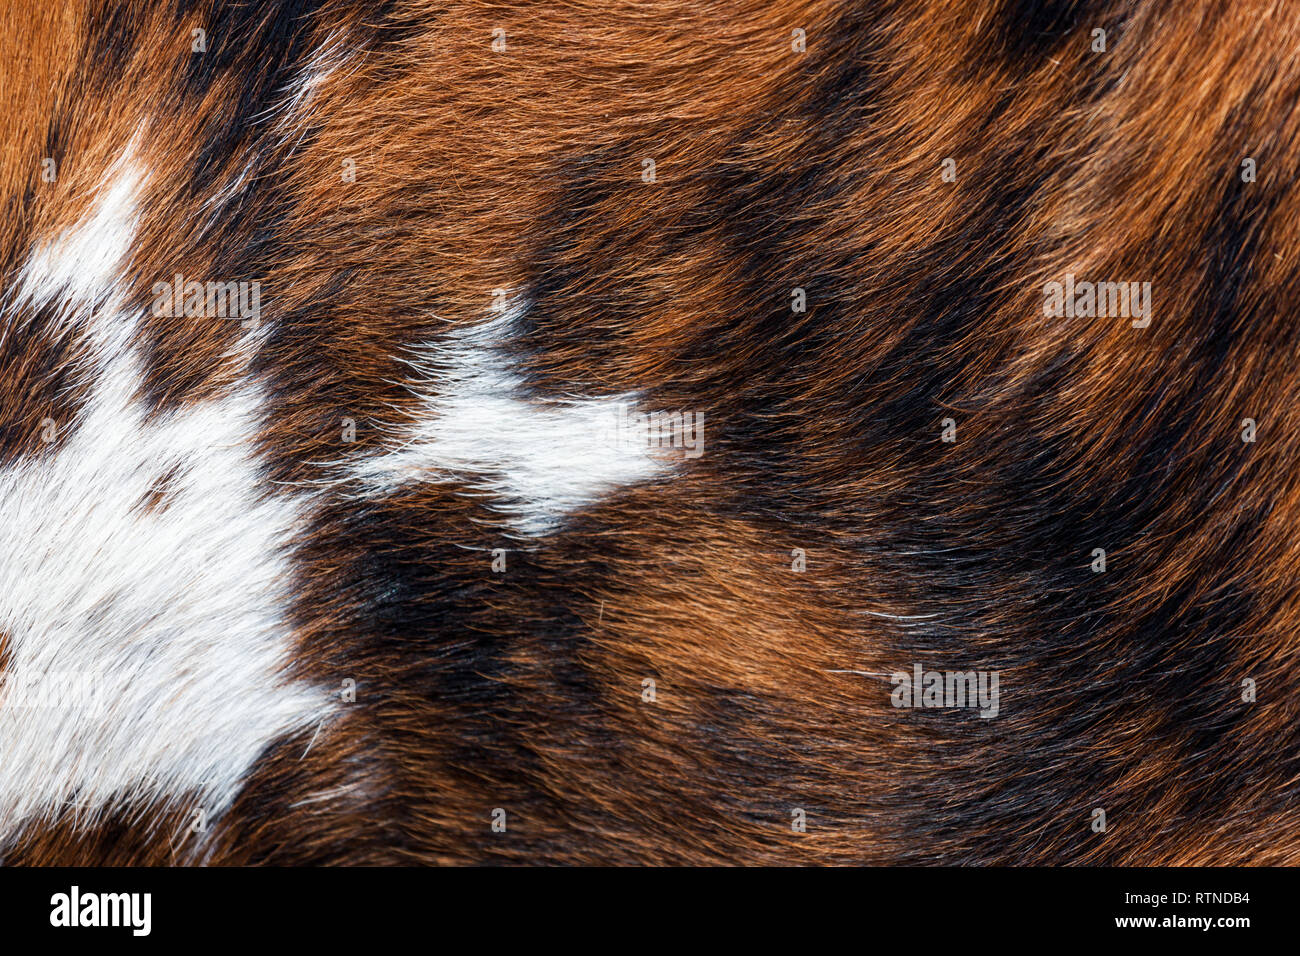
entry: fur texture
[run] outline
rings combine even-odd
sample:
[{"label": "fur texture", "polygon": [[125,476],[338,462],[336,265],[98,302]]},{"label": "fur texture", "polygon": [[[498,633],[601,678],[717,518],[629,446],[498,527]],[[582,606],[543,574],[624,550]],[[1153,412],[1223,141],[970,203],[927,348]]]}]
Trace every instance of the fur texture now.
[{"label": "fur texture", "polygon": [[[8,864],[639,863],[1300,864],[1300,701],[1294,691],[1300,600],[1298,185],[1300,7],[1212,0],[968,0],[526,4],[86,0],[77,4],[8,3],[0,11],[0,203],[0,855]],[[891,676],[914,669],[999,674],[999,712],[896,707]],[[1045,316],[1044,290],[1065,278],[1151,283],[1150,324],[1115,315]],[[15,708],[13,682],[56,668],[107,673],[112,689],[95,708]],[[617,412],[703,415],[702,454],[609,440],[603,432]],[[257,316],[158,308],[159,285],[178,277],[261,290]]]}]

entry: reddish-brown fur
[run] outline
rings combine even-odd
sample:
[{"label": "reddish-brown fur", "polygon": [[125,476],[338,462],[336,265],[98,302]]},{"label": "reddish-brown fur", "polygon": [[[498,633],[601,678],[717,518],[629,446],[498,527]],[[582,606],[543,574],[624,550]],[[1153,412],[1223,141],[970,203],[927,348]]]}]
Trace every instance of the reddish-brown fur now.
[{"label": "reddish-brown fur", "polygon": [[[94,2],[63,10],[33,1],[0,11],[4,128],[0,143],[0,263],[6,283],[35,241],[79,220],[94,186],[133,134],[152,174],[128,278],[142,310],[153,282],[172,273],[260,277],[272,338],[258,358],[277,388],[262,439],[267,481],[306,487],[419,413],[404,358],[416,343],[483,320],[499,287],[530,303],[516,357],[536,398],[642,392],[652,408],[704,410],[710,444],[674,476],[617,490],[536,542],[519,540],[491,504],[454,482],[416,484],[366,502],[322,490],[294,567],[296,668],[330,686],[355,679],[358,699],[320,740],[299,734],[270,748],[201,846],[191,845],[186,813],[126,804],[89,827],[68,816],[27,829],[4,855],[6,863],[932,863],[1299,864],[1300,705],[1294,692],[1300,565],[1298,197],[1300,8],[1268,2],[912,2],[457,4]],[[37,334],[0,350],[0,464],[41,453],[39,422],[75,418],[87,384],[66,373],[77,344],[45,345]],[[235,373],[220,357],[236,327],[180,318],[147,322],[147,400],[158,410],[202,400]],[[928,667],[1001,671],[1001,716],[891,707],[888,673]],[[1152,282],[1154,321],[1044,318],[1043,287],[1064,274]],[[350,52],[312,100],[300,141],[279,142],[261,117],[331,34]],[[195,211],[253,160],[257,174],[209,232]],[[58,183],[40,181],[40,158],[59,159]],[[509,571],[493,574],[489,551],[510,549]],[[209,52],[190,53],[192,28],[208,30]],[[339,443],[342,417],[357,421],[356,444]],[[1107,572],[1090,571],[1092,549],[1107,549]],[[1090,50],[1092,29],[1108,30],[1107,52]],[[793,288],[806,289],[808,312],[790,311]],[[1240,440],[1243,418],[1259,423],[1255,443]]]}]

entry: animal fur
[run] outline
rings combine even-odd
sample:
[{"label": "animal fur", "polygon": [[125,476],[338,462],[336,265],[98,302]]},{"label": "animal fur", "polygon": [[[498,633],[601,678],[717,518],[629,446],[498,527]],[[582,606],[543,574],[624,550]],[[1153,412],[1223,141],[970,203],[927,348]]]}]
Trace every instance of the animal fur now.
[{"label": "animal fur", "polygon": [[[743,863],[1300,864],[1300,702],[1294,687],[1300,617],[1300,403],[1299,6],[1222,0],[1003,0],[486,3],[23,0],[0,7],[0,669],[9,681],[59,667],[106,677],[102,708],[0,709],[0,855],[7,864]],[[1000,712],[893,707],[889,674],[923,669],[999,672]],[[1151,319],[1044,316],[1043,288],[1065,276],[1151,283]],[[598,430],[616,410],[702,414],[699,457],[606,444]],[[156,312],[158,282],[259,283],[258,321]]]}]

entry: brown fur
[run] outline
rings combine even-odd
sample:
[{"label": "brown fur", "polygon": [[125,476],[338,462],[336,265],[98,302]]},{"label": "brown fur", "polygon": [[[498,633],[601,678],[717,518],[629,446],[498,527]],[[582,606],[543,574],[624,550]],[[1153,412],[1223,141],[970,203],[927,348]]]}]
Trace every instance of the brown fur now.
[{"label": "brown fur", "polygon": [[[332,685],[355,678],[358,700],[324,738],[280,741],[202,846],[185,844],[186,813],[132,805],[89,829],[68,817],[30,829],[4,857],[10,863],[919,863],[1300,864],[1295,630],[1300,619],[1297,270],[1300,9],[1276,3],[912,2],[461,4],[93,3],[63,11],[21,2],[0,12],[5,127],[0,142],[0,259],[7,277],[34,242],[79,219],[88,193],[133,134],[152,173],[129,276],[142,309],[154,281],[173,272],[260,277],[272,339],[260,356],[277,389],[263,441],[267,481],[302,485],[325,478],[324,462],[365,455],[417,411],[404,358],[413,344],[482,320],[496,287],[521,291],[531,305],[518,355],[536,399],[642,391],[652,407],[705,410],[711,444],[677,477],[616,491],[536,544],[515,539],[491,504],[454,483],[417,485],[368,503],[323,493],[296,565],[298,671]],[[40,454],[39,421],[75,419],[85,388],[72,367],[78,344],[37,339],[0,351],[0,463]],[[238,372],[220,359],[234,325],[154,318],[147,327],[148,401],[158,410],[200,400]],[[892,708],[885,675],[912,666],[1001,671],[1002,716]],[[1064,275],[1152,282],[1154,322],[1043,317],[1042,286]],[[278,141],[264,116],[313,50],[336,34],[351,56],[317,91],[296,140]],[[198,210],[252,162],[255,173],[209,229]],[[188,52],[194,26],[210,31],[206,61]],[[511,548],[509,572],[492,574],[487,551]],[[358,422],[356,445],[339,444],[340,418]],[[39,181],[45,155],[59,158],[59,182]],[[1108,30],[1107,53],[1089,50],[1094,26]],[[1093,808],[1107,808],[1108,833],[1090,830]],[[1241,678],[1258,681],[1258,701],[1240,701]],[[806,289],[808,312],[790,312],[792,288]],[[1241,419],[1258,421],[1257,442],[1240,441]],[[957,422],[957,443],[939,441],[943,418]],[[507,810],[508,832],[491,831],[492,809]],[[807,811],[807,833],[791,831],[791,809]],[[1106,574],[1088,569],[1097,547],[1108,551]],[[1256,183],[1239,177],[1246,156],[1259,163]],[[491,51],[493,27],[506,29],[507,51]],[[642,182],[642,159],[654,158],[658,182]]]}]

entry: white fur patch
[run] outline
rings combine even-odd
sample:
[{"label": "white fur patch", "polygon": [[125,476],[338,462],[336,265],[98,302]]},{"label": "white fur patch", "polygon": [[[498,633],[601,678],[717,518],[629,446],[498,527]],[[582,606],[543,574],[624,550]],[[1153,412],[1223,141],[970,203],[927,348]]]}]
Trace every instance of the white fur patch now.
[{"label": "white fur patch", "polygon": [[279,107],[283,112],[275,128],[281,132],[295,122],[301,121],[319,91],[330,77],[348,58],[349,48],[341,32],[335,31],[318,46],[298,75],[297,82],[285,91],[286,95]]},{"label": "white fur patch", "polygon": [[110,291],[117,277],[119,267],[129,252],[137,221],[137,203],[145,178],[143,171],[132,159],[133,149],[129,148],[109,172],[100,188],[97,201],[89,215],[76,225],[35,250],[21,272],[16,296],[36,307],[43,306],[58,294],[68,306],[84,306]]},{"label": "white fur patch", "polygon": [[[331,712],[329,691],[285,676],[294,645],[285,614],[291,569],[286,549],[300,531],[302,500],[269,494],[252,448],[265,399],[253,383],[243,383],[223,397],[147,421],[138,395],[142,372],[132,346],[135,320],[120,313],[111,272],[130,246],[134,206],[120,186],[111,184],[87,221],[36,252],[22,275],[29,300],[61,291],[67,303],[101,303],[82,312],[88,364],[96,376],[87,404],[56,450],[0,469],[0,629],[7,641],[8,665],[0,692],[0,846],[25,824],[72,806],[86,818],[129,800],[166,800],[194,796],[210,818],[228,806],[260,752],[282,735],[318,724]],[[54,706],[18,692],[42,675],[79,675],[95,682],[101,693]]]},{"label": "white fur patch", "polygon": [[635,394],[542,403],[521,397],[523,379],[511,369],[500,345],[510,337],[519,313],[511,311],[479,326],[452,331],[446,343],[426,347],[421,358],[412,362],[423,382],[417,387],[427,412],[404,436],[403,444],[387,454],[361,462],[352,473],[373,491],[387,492],[409,481],[448,479],[462,480],[490,497],[515,530],[528,535],[547,534],[566,515],[597,500],[613,489],[656,477],[666,471],[666,463],[643,444],[618,440],[616,432],[620,414],[635,402]]}]

